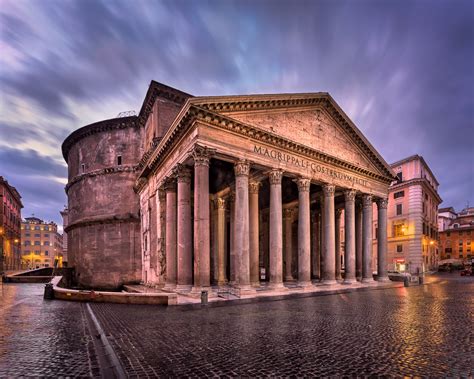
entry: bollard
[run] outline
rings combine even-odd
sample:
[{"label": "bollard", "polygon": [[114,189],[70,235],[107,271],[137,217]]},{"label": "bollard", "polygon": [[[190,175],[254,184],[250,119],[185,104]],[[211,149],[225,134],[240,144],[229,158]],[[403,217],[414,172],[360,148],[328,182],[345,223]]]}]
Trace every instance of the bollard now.
[{"label": "bollard", "polygon": [[408,277],[404,277],[404,287],[409,287],[409,279]]},{"label": "bollard", "polygon": [[53,284],[51,283],[47,283],[45,286],[44,295],[44,299],[51,300],[55,299],[54,298],[54,291]]},{"label": "bollard", "polygon": [[201,304],[203,305],[207,305],[208,303],[208,291],[201,291]]}]

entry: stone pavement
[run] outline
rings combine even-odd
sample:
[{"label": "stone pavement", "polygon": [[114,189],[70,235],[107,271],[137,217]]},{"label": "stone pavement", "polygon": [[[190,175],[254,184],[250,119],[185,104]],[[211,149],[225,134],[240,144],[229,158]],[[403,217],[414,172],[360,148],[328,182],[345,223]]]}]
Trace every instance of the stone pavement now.
[{"label": "stone pavement", "polygon": [[[473,356],[474,277],[460,277],[458,273],[435,276],[436,283],[407,288],[401,287],[286,300],[214,307],[169,307],[111,304],[89,304],[91,309],[128,377],[185,376],[359,376],[363,375],[392,376],[473,377]],[[58,376],[98,376],[101,371],[86,318],[85,306],[77,303],[41,301],[42,285],[6,285],[7,302],[2,303],[0,349],[0,377],[16,377],[21,375]],[[26,286],[32,286],[35,294],[33,299],[21,294]]]}]

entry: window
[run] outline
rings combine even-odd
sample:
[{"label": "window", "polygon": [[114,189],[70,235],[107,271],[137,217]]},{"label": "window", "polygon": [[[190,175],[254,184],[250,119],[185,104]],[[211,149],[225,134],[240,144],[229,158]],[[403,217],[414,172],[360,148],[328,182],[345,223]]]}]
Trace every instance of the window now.
[{"label": "window", "polygon": [[44,253],[46,257],[47,256],[49,255],[49,251],[45,251]]},{"label": "window", "polygon": [[85,171],[85,164],[81,164],[81,172],[84,173]]},{"label": "window", "polygon": [[117,165],[120,165],[118,166],[122,165],[122,157],[120,154],[117,158]]},{"label": "window", "polygon": [[25,237],[29,237],[32,235],[29,233],[25,233]]},{"label": "window", "polygon": [[34,230],[40,230],[40,226],[38,225],[37,224],[34,228]]},{"label": "window", "polygon": [[45,237],[49,237],[49,233],[45,233],[44,236]]},{"label": "window", "polygon": [[403,176],[401,171],[396,174],[398,181],[398,182],[402,182],[403,180]]},{"label": "window", "polygon": [[44,244],[46,246],[50,246],[50,242],[49,241],[45,241]]},{"label": "window", "polygon": [[31,241],[27,240],[24,242],[25,246],[30,246],[31,245]]},{"label": "window", "polygon": [[445,248],[445,253],[452,253],[452,248]]},{"label": "window", "polygon": [[446,234],[447,238],[448,237],[450,236],[450,232],[448,231]]},{"label": "window", "polygon": [[403,245],[397,245],[397,252],[399,253],[403,251]]},{"label": "window", "polygon": [[49,231],[49,226],[45,226],[44,229],[45,231]]},{"label": "window", "polygon": [[399,192],[395,192],[394,195],[394,199],[402,197],[404,197],[404,191],[397,191]]},{"label": "window", "polygon": [[35,239],[36,238],[40,238],[40,234],[34,234]]},{"label": "window", "polygon": [[29,250],[25,250],[23,253],[23,255],[27,255],[31,253],[30,252]]},{"label": "window", "polygon": [[459,253],[462,253],[463,251],[463,247],[461,246],[459,246]]},{"label": "window", "polygon": [[396,207],[396,215],[401,215],[402,213],[402,204],[397,204]]},{"label": "window", "polygon": [[404,225],[402,224],[397,224],[399,225],[394,225],[394,236],[396,237],[400,237],[404,236]]}]

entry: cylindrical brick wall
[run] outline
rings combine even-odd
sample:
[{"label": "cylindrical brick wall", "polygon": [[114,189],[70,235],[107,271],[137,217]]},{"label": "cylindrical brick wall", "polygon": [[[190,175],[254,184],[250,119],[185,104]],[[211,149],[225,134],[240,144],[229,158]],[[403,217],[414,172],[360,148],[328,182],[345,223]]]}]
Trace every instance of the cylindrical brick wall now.
[{"label": "cylindrical brick wall", "polygon": [[85,288],[115,289],[126,283],[140,282],[141,276],[141,257],[140,234],[139,199],[133,188],[137,175],[137,166],[141,156],[140,146],[141,132],[134,116],[103,121],[83,127],[72,133],[63,143],[63,155],[68,165],[68,181],[66,192],[68,197],[69,223],[66,229],[68,233],[68,252],[70,265],[74,267],[78,285]]}]

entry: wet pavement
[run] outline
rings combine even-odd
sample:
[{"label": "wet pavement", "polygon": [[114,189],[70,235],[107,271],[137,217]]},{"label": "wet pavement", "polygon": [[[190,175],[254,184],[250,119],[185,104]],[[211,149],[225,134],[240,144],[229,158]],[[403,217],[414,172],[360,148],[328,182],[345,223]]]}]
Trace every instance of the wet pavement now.
[{"label": "wet pavement", "polygon": [[[432,277],[437,282],[408,288],[382,289],[325,296],[218,307],[189,308],[110,304],[89,304],[127,375],[133,377],[176,376],[337,376],[352,375],[463,377],[473,376],[474,277],[460,277],[458,273]],[[3,285],[0,310],[0,376],[42,375],[96,376],[100,374],[88,326],[85,306],[78,303],[42,301],[42,285]]]}]

